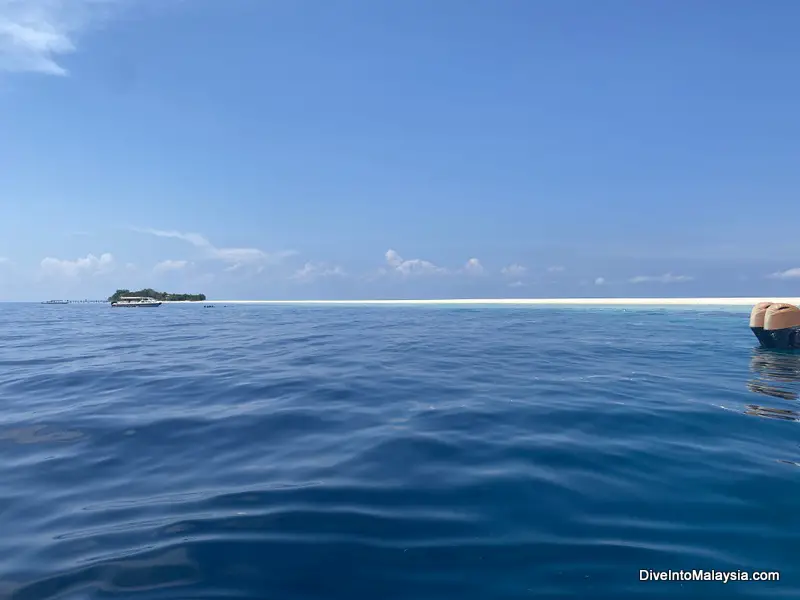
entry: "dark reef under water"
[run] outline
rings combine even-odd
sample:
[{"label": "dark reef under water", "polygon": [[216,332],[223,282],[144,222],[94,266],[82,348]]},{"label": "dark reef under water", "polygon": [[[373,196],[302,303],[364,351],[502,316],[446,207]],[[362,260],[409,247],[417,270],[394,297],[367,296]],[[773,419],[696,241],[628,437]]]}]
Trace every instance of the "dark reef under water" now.
[{"label": "dark reef under water", "polygon": [[[247,598],[293,600],[600,598],[790,598],[800,594],[798,395],[800,391],[800,355],[758,350],[743,309],[680,309],[220,306],[214,312],[177,304],[146,311],[116,311],[101,305],[54,306],[9,304],[0,308],[0,598],[14,600]],[[640,582],[640,570],[779,571],[780,582]]]}]

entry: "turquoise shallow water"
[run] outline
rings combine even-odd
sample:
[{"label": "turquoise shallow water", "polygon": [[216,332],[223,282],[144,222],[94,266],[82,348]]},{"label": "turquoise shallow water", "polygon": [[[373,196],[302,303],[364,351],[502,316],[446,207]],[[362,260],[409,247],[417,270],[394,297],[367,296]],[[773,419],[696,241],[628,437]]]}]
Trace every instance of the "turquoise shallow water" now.
[{"label": "turquoise shallow water", "polygon": [[[800,356],[759,352],[747,325],[747,309],[679,309],[375,307],[169,306],[145,310],[116,310],[104,305],[53,306],[0,304],[0,598],[18,600],[109,598],[371,599],[662,598],[790,598],[800,594],[798,406]],[[779,571],[778,582],[641,582],[641,570]]]}]

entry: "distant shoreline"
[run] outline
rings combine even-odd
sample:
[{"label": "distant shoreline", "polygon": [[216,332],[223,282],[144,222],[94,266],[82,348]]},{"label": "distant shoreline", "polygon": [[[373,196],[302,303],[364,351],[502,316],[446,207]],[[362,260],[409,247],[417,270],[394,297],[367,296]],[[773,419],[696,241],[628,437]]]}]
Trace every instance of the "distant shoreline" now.
[{"label": "distant shoreline", "polygon": [[558,305],[643,306],[650,305],[671,306],[744,306],[766,301],[779,302],[800,305],[800,298],[770,297],[735,297],[733,298],[598,298],[506,299],[456,299],[370,300],[205,300],[201,302],[195,301],[165,301],[164,304],[253,304],[276,305],[479,305]]}]

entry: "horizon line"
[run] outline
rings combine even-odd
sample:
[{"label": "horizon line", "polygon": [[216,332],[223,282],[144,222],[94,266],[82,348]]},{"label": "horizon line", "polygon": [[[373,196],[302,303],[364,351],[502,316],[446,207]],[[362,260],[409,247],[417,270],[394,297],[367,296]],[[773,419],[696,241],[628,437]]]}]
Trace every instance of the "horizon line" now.
[{"label": "horizon line", "polygon": [[[782,303],[800,305],[800,297],[763,297],[677,297],[657,298],[648,297],[630,298],[611,297],[593,298],[448,298],[416,299],[366,299],[344,300],[321,300],[305,299],[287,300],[231,299],[227,300],[211,299],[190,301],[186,300],[177,301],[163,300],[162,304],[228,304],[311,305],[462,305],[606,305],[673,305],[696,306],[708,305],[725,306],[739,306],[752,305],[762,302]],[[65,300],[69,303],[82,304],[108,303],[108,300],[82,300]],[[0,300],[0,303],[43,303],[38,300]]]}]

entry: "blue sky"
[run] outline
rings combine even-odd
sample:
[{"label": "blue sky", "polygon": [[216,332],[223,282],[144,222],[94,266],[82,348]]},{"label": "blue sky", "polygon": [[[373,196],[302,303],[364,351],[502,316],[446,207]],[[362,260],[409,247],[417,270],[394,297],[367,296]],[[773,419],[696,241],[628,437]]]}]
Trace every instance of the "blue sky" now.
[{"label": "blue sky", "polygon": [[761,3],[739,0],[565,1],[503,0],[0,0],[0,300],[105,297],[118,287],[195,291],[229,299],[623,296],[797,295],[800,283],[800,78],[799,3],[788,0]]}]

